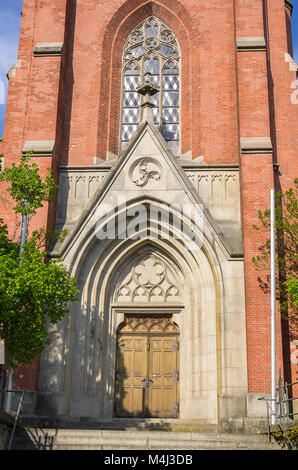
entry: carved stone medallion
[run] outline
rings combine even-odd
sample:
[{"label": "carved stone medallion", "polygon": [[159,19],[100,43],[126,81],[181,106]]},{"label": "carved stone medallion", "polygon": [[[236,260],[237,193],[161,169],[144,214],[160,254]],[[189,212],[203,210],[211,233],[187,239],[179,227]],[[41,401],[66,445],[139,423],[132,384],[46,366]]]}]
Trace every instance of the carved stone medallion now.
[{"label": "carved stone medallion", "polygon": [[159,181],[162,173],[161,168],[158,162],[154,158],[150,157],[146,157],[138,160],[133,164],[130,170],[130,176],[133,182],[136,186],[143,187],[147,185],[150,180],[155,181]]}]

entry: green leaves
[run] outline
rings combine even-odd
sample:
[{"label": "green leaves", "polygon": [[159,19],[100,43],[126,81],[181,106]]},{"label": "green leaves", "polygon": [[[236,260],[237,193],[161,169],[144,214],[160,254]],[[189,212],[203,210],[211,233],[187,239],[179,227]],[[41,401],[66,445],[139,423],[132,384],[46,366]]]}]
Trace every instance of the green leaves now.
[{"label": "green leaves", "polygon": [[[21,158],[19,165],[12,164],[10,168],[0,169],[0,181],[6,182],[10,185],[7,190],[10,194],[17,204],[13,208],[14,211],[23,215],[35,214],[37,209],[43,206],[43,202],[48,201],[56,196],[57,187],[52,177],[52,171],[48,169],[44,180],[41,179],[39,172],[39,166],[35,163],[30,163],[31,152]],[[28,204],[27,208],[25,204],[26,200]]]},{"label": "green leaves", "polygon": [[[55,324],[62,319],[67,312],[69,302],[75,301],[78,291],[76,287],[75,280],[70,278],[69,274],[64,268],[60,260],[51,261],[47,263],[44,262],[45,254],[40,252],[36,245],[36,240],[33,238],[27,241],[22,256],[23,262],[20,266],[20,257],[17,249],[5,250],[0,248],[0,323],[2,327],[0,331],[0,337],[4,340],[8,355],[8,364],[14,367],[21,364],[30,364],[49,342],[47,330],[47,323]],[[3,230],[3,224],[0,225]]]},{"label": "green leaves", "polygon": [[298,279],[293,277],[294,276],[289,276],[289,279],[285,283],[286,290],[288,294],[290,303],[295,310],[298,311]]},{"label": "green leaves", "polygon": [[[277,272],[276,281],[278,300],[279,298],[282,316],[290,322],[290,326],[292,338],[298,337],[298,246],[298,177],[294,181],[294,187],[284,192],[279,191],[276,195],[275,211],[276,213],[276,260]],[[259,247],[259,254],[252,258],[252,261],[258,270],[270,270],[270,237],[266,242]],[[269,232],[270,228],[270,210],[268,209],[258,212],[259,224],[252,227],[259,231]],[[260,279],[261,286],[269,285]]]},{"label": "green leaves", "polygon": [[[24,250],[20,256],[20,245],[10,240],[7,227],[0,218],[0,338],[5,341],[7,365],[16,368],[20,365],[31,364],[34,360],[50,342],[48,335],[48,324],[55,324],[61,320],[68,311],[69,302],[76,301],[78,292],[75,281],[63,266],[61,260],[50,260],[47,252],[40,251],[54,241],[62,240],[65,235],[65,231],[47,231],[43,228],[34,231],[24,246]],[[30,154],[22,157],[19,165],[12,164],[10,168],[0,169],[0,181],[8,183],[7,190],[15,201],[14,211],[22,215],[34,215],[37,209],[43,206],[43,202],[48,201],[55,197],[57,188],[52,177],[51,169],[47,170],[46,176],[42,181],[38,165],[30,162]]]}]

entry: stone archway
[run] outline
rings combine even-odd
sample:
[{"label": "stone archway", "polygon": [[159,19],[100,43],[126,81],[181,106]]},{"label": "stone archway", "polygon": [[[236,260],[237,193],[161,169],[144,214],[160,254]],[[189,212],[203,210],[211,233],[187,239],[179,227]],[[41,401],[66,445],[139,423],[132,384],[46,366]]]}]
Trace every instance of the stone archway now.
[{"label": "stone archway", "polygon": [[[106,294],[106,306],[112,333],[106,337],[110,361],[106,364],[105,385],[113,394],[113,416],[178,417],[180,384],[179,380],[180,352],[173,347],[173,342],[178,345],[179,329],[181,314],[185,306],[182,300],[184,296],[185,280],[177,265],[172,262],[169,253],[163,253],[156,244],[145,243],[128,257],[123,256],[108,283],[110,287]],[[115,374],[112,378],[109,372],[112,367]],[[108,409],[109,403],[106,399],[104,410]],[[144,357],[142,363],[138,362],[140,357]]]},{"label": "stone archway", "polygon": [[[66,373],[61,381],[64,401],[61,406],[65,407],[67,415],[74,419],[81,416],[109,422],[113,419],[114,408],[117,330],[127,315],[144,315],[171,314],[174,322],[178,325],[180,334],[180,363],[179,386],[180,394],[179,419],[196,419],[216,424],[219,417],[219,397],[227,387],[229,377],[225,371],[226,356],[219,353],[226,350],[226,333],[224,329],[228,324],[220,320],[224,318],[222,269],[230,268],[230,275],[238,269],[236,263],[228,261],[220,251],[213,248],[205,235],[203,245],[196,250],[185,250],[186,244],[173,236],[163,239],[156,236],[163,228],[161,219],[153,229],[150,237],[142,226],[139,238],[97,240],[91,231],[78,252],[78,256],[72,255],[73,271],[80,282],[81,298],[74,308],[62,335],[56,337],[51,349],[62,352],[61,356],[54,355],[61,364],[61,372],[65,366]],[[140,268],[149,258],[156,266],[155,279],[148,278]],[[189,233],[185,230],[185,239]]]},{"label": "stone archway", "polygon": [[118,322],[123,319],[117,330],[115,372],[115,387],[114,412],[116,416],[171,417],[177,417],[179,410],[179,327],[173,320],[173,315],[182,308],[181,301],[183,297],[183,282],[179,281],[179,273],[151,247],[147,247],[134,259],[125,266],[117,282],[113,296],[113,310],[119,312]]},{"label": "stone archway", "polygon": [[[178,325],[180,334],[179,401],[179,419],[201,419],[213,422],[217,420],[218,371],[217,364],[217,317],[214,278],[209,259],[203,250],[185,251],[173,237],[163,241],[149,238],[135,241],[126,239],[117,243],[107,241],[105,249],[102,245],[94,244],[84,261],[80,275],[82,282],[81,308],[78,303],[71,331],[77,332],[72,337],[72,351],[73,362],[70,371],[72,375],[69,391],[71,416],[82,415],[97,416],[104,421],[109,422],[113,419],[114,412],[117,332],[119,326],[125,319],[125,315],[158,315],[171,314],[173,322]],[[145,270],[139,269],[146,267],[146,261],[151,260],[151,268],[147,268],[152,275],[152,262],[157,270],[149,280]],[[90,270],[89,259],[93,264]]]}]

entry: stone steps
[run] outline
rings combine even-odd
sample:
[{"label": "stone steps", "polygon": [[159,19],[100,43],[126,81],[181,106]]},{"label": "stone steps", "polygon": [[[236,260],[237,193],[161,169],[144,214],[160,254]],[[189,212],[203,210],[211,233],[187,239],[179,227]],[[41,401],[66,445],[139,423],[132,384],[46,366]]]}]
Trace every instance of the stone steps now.
[{"label": "stone steps", "polygon": [[123,431],[76,429],[40,429],[29,428],[23,431],[18,430],[13,443],[13,449],[22,450],[30,449],[41,450],[281,450],[277,444],[267,442],[267,436],[254,434],[203,433],[181,432],[141,431]]}]

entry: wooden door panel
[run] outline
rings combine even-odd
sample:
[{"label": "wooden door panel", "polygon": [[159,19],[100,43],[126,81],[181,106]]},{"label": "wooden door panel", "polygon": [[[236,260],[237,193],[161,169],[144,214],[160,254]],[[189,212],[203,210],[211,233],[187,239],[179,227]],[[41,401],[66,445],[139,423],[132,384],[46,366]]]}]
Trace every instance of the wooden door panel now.
[{"label": "wooden door panel", "polygon": [[118,416],[141,416],[144,412],[144,396],[145,390],[143,387],[143,378],[147,376],[147,344],[146,337],[132,337],[124,335],[118,337],[118,345],[116,365],[116,381],[115,410]]},{"label": "wooden door panel", "polygon": [[[178,417],[179,399],[179,334],[173,334],[173,328],[162,335],[156,319],[151,319],[155,330],[148,328],[147,332],[124,332],[118,335],[117,344],[116,374],[115,393],[115,409],[117,416]],[[135,322],[131,319],[130,324]]]},{"label": "wooden door panel", "polygon": [[178,412],[178,390],[179,386],[177,377],[179,361],[179,351],[173,348],[173,341],[178,342],[178,337],[170,336],[172,337],[164,336],[154,337],[153,334],[150,338],[150,345],[148,362],[149,372],[149,377],[152,381],[151,385],[148,389],[148,409],[152,416],[161,417],[176,417]]}]

